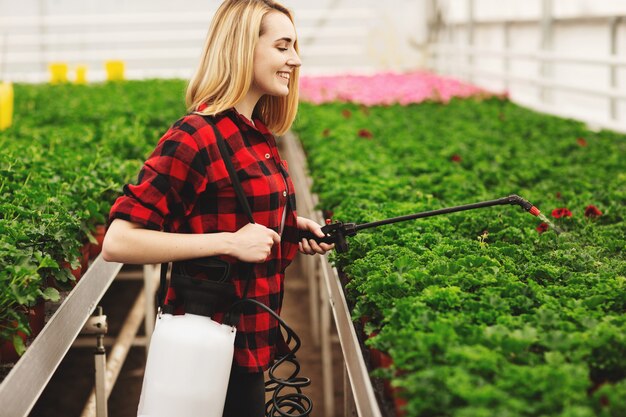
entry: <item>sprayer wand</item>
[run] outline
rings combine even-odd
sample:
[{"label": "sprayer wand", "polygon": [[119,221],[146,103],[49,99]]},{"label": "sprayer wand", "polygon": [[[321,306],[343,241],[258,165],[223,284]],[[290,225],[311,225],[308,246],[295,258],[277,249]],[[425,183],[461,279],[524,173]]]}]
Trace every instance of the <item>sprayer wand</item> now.
[{"label": "sprayer wand", "polygon": [[512,195],[498,199],[452,207],[406,215],[363,224],[345,223],[337,221],[332,224],[328,218],[327,223],[322,229],[326,236],[324,238],[320,238],[309,232],[300,231],[300,238],[313,239],[319,243],[334,243],[338,253],[346,252],[348,248],[346,238],[348,236],[354,236],[360,230],[377,227],[383,225],[444,214],[468,210],[499,205],[518,205],[534,216],[538,216],[540,212],[537,208],[528,201],[517,195]]}]

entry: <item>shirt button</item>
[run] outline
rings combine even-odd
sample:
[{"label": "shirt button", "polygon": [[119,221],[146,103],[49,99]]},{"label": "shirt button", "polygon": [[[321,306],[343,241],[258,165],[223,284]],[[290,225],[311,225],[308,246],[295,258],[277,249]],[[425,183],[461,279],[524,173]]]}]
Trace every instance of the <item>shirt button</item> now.
[{"label": "shirt button", "polygon": [[265,156],[266,159],[268,159],[272,156],[268,153],[266,153]]},{"label": "shirt button", "polygon": [[287,196],[287,191],[283,191],[283,196],[287,197],[285,196]]}]

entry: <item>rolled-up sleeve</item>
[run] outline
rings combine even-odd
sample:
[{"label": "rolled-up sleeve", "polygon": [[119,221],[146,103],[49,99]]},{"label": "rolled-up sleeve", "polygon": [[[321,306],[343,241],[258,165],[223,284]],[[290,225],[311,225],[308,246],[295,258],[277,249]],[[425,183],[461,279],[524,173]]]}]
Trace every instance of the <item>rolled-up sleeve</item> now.
[{"label": "rolled-up sleeve", "polygon": [[140,171],[136,185],[128,184],[124,187],[123,195],[116,200],[111,209],[109,217],[109,223],[118,218],[139,224],[146,228],[156,230],[162,230],[167,218],[171,216],[185,216],[190,213],[200,193],[206,188],[208,164],[199,151],[199,147],[194,137],[183,131],[176,129],[172,129],[162,137],[153,153],[147,160]]}]

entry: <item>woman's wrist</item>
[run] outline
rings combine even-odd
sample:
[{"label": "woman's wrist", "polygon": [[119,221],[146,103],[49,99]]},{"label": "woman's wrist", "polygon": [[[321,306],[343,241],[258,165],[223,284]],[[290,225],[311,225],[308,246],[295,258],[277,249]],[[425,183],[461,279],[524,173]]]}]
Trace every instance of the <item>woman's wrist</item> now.
[{"label": "woman's wrist", "polygon": [[[216,242],[212,242],[209,246],[211,248],[220,255],[233,256],[235,249],[235,233],[224,232],[220,233],[210,234],[207,235],[217,240]],[[214,249],[217,248],[217,250]]]}]

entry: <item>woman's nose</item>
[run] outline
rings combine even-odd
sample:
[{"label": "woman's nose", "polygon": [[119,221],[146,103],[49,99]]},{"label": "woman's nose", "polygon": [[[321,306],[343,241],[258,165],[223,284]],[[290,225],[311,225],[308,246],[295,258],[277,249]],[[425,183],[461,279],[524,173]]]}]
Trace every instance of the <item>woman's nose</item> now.
[{"label": "woman's nose", "polygon": [[295,67],[298,67],[302,65],[299,55],[294,51],[289,59],[288,58],[287,65]]}]

